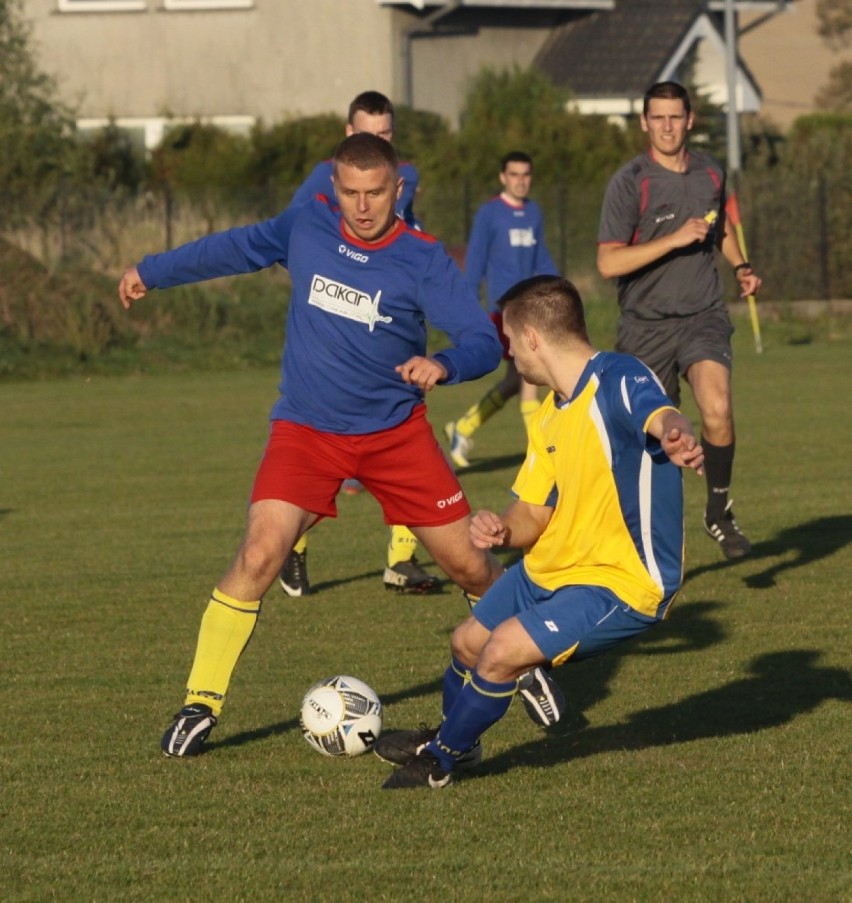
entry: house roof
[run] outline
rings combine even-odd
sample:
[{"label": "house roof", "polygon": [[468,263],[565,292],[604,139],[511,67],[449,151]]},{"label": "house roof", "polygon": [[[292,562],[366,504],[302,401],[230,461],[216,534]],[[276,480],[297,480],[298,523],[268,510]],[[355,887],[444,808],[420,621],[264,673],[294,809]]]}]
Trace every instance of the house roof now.
[{"label": "house roof", "polygon": [[694,21],[701,13],[701,7],[693,0],[621,0],[614,11],[599,11],[554,29],[534,60],[534,65],[545,73],[555,84],[569,87],[576,96],[641,96],[650,84],[654,83],[672,53],[686,35]]}]

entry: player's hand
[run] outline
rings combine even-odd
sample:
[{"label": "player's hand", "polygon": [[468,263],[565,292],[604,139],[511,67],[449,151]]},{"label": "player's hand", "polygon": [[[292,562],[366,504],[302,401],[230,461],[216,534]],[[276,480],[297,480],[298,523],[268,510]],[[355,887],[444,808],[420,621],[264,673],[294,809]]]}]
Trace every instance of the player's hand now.
[{"label": "player's hand", "polygon": [[131,267],[125,271],[121,278],[118,289],[118,293],[122,304],[125,309],[130,309],[132,303],[144,297],[148,290],[144,283],[143,283],[136,267]]},{"label": "player's hand", "polygon": [[695,470],[699,475],[703,475],[704,450],[691,433],[683,432],[678,427],[672,427],[663,436],[661,442],[663,449],[673,463],[679,466]]},{"label": "player's hand", "polygon": [[740,289],[740,296],[744,298],[757,294],[762,284],[762,280],[751,268],[743,269],[737,271],[736,276]]},{"label": "player's hand", "polygon": [[677,248],[686,247],[692,244],[703,242],[706,238],[713,225],[705,218],[695,217],[689,219],[677,230],[671,236],[672,246]]},{"label": "player's hand", "polygon": [[447,372],[444,366],[433,359],[421,356],[415,356],[395,368],[396,372],[400,375],[405,383],[417,385],[421,390],[428,392],[439,382],[447,377]]},{"label": "player's hand", "polygon": [[488,510],[480,510],[472,517],[469,530],[471,540],[475,547],[482,549],[489,549],[495,546],[503,545],[507,537],[507,530],[505,525],[498,515]]}]

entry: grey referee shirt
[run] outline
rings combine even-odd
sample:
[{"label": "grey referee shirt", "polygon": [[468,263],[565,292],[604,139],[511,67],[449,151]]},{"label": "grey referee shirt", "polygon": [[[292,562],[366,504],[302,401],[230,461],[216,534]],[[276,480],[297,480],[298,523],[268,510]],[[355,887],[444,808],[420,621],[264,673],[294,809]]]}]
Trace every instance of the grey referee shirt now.
[{"label": "grey referee shirt", "polygon": [[[688,152],[686,173],[672,172],[654,161],[649,151],[632,160],[617,171],[610,181],[604,199],[598,235],[598,244],[615,243],[636,245],[673,233],[690,217],[704,217],[714,210],[721,217],[725,201],[725,174],[719,163],[706,153],[692,151]],[[618,279],[618,300],[623,314],[627,317],[648,320],[687,316],[715,307],[724,306],[723,291],[714,256],[717,238],[717,228],[711,228],[704,242],[672,251],[648,266]]]}]

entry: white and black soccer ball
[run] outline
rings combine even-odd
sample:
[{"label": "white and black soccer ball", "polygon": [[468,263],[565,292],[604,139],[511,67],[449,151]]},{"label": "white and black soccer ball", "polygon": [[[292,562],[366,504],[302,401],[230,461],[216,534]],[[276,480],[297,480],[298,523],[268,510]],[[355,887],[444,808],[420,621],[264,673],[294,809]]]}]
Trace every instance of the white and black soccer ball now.
[{"label": "white and black soccer ball", "polygon": [[301,706],[300,723],[304,738],[317,751],[328,756],[357,756],[371,749],[382,730],[382,705],[380,699],[370,686],[358,679],[347,675],[337,675],[317,682],[308,689]]}]

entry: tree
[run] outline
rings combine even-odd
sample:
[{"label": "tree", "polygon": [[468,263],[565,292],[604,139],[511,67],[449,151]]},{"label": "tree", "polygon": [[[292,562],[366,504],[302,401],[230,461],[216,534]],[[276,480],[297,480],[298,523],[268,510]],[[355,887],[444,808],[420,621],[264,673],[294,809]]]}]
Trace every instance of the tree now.
[{"label": "tree", "polygon": [[0,227],[21,220],[27,211],[46,212],[56,200],[64,175],[74,168],[76,148],[71,136],[73,121],[70,111],[59,102],[54,80],[37,68],[31,45],[31,27],[24,18],[22,0],[0,0],[0,144],[3,150],[0,159]]},{"label": "tree", "polygon": [[[817,31],[830,48],[837,51],[849,47],[852,42],[852,0],[818,0],[816,10],[818,22]],[[835,66],[830,70],[828,83],[817,94],[816,103],[819,108],[836,112],[852,112],[852,62],[844,61]]]},{"label": "tree", "polygon": [[818,22],[817,32],[834,49],[838,49],[848,46],[852,35],[852,0],[817,0],[816,11]]}]

